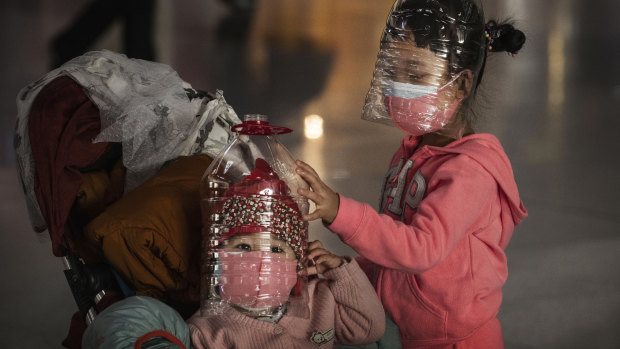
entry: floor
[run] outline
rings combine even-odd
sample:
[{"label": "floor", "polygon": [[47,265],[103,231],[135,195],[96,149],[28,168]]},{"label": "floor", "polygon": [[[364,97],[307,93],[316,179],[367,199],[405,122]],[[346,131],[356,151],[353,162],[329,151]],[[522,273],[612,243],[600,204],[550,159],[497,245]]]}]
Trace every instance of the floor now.
[{"label": "floor", "polygon": [[[531,215],[517,229],[507,251],[510,271],[500,314],[507,348],[620,348],[620,261],[620,175],[620,143],[614,138],[620,127],[620,29],[620,2],[609,0],[489,0],[485,2],[487,18],[513,18],[529,39],[517,57],[499,54],[489,62],[479,106],[484,119],[478,130],[495,133],[510,157],[523,200]],[[173,67],[187,83],[204,90],[221,89],[238,114],[261,113],[269,115],[272,121],[298,131],[281,139],[294,155],[314,165],[329,185],[342,194],[377,206],[381,181],[392,153],[401,138],[398,130],[362,121],[359,117],[374,65],[380,33],[392,0],[258,0],[245,37],[241,21],[218,32],[218,26],[230,12],[220,0],[158,1],[156,15],[156,59]],[[52,36],[66,26],[85,4],[69,0],[8,0],[0,2],[0,77],[0,198],[0,275],[7,276],[0,289],[0,348],[59,348],[75,306],[63,276],[61,262],[52,256],[49,239],[30,231],[24,199],[18,186],[12,142],[18,91],[50,70],[48,45]],[[324,117],[324,135],[317,140],[303,137],[303,118],[311,113]],[[337,253],[348,254],[352,251],[319,224],[312,224],[312,234]],[[116,24],[98,40],[94,47],[120,51],[120,25]]]}]

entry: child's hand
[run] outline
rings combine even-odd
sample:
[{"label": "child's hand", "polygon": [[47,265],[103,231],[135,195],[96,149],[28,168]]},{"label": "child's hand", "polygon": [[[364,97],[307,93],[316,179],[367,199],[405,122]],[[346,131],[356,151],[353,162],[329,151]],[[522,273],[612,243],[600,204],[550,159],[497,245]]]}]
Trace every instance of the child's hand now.
[{"label": "child's hand", "polygon": [[316,206],[315,212],[303,216],[303,219],[308,221],[320,218],[327,224],[331,224],[337,216],[339,205],[339,195],[326,185],[320,178],[313,168],[300,160],[296,161],[297,167],[296,171],[310,186],[312,190],[303,189],[301,188],[297,190],[299,194],[314,202]]},{"label": "child's hand", "polygon": [[327,271],[341,266],[346,261],[344,257],[334,255],[330,252],[323,248],[322,244],[319,240],[315,240],[309,244],[308,249],[308,253],[307,257],[306,257],[308,261],[312,260],[315,264],[312,266],[307,266],[307,276],[313,275],[322,274]]}]

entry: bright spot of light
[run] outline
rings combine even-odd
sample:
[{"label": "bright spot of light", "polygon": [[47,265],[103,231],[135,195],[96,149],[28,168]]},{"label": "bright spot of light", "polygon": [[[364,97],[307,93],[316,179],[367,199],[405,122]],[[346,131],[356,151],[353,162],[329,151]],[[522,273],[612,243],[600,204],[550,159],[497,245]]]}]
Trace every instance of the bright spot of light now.
[{"label": "bright spot of light", "polygon": [[317,139],[323,136],[323,118],[318,115],[314,114],[305,117],[304,123],[305,133],[305,137],[309,139]]}]

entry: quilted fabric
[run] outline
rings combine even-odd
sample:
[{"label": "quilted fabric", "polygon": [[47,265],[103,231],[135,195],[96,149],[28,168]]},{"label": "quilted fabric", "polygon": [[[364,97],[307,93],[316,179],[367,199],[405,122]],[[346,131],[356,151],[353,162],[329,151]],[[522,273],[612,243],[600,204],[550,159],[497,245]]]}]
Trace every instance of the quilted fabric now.
[{"label": "quilted fabric", "polygon": [[149,297],[141,297],[137,296],[127,298],[112,305],[99,314],[92,325],[87,328],[82,339],[82,348],[89,348],[106,349],[133,348],[146,335],[153,334],[153,340],[146,345],[139,346],[143,348],[164,348],[169,349],[190,348],[191,341],[188,327],[181,316],[173,309],[161,302]]},{"label": "quilted fabric", "polygon": [[135,288],[137,295],[149,296],[169,302],[194,303],[199,302],[199,271],[201,228],[201,220],[199,186],[203,174],[212,159],[204,154],[185,157],[181,157],[162,169],[158,174],[117,201],[85,227],[85,235],[100,246],[105,258],[122,277]]}]

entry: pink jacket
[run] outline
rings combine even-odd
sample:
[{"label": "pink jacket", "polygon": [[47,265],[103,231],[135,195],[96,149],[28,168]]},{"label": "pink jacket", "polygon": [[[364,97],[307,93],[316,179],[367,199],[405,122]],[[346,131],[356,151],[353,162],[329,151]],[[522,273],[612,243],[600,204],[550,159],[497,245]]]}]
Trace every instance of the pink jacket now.
[{"label": "pink jacket", "polygon": [[[392,160],[384,186],[380,214],[367,205],[341,196],[338,215],[329,228],[364,258],[359,259],[360,265],[367,274],[386,310],[400,329],[403,348],[455,343],[469,338],[480,328],[496,318],[502,299],[502,287],[507,277],[507,263],[504,251],[515,228],[527,215],[518,193],[511,166],[498,140],[490,134],[475,134],[453,142],[444,147],[425,146],[415,151],[419,139],[412,137],[405,138]],[[501,343],[501,327],[496,325],[498,338]]]},{"label": "pink jacket", "polygon": [[366,276],[355,261],[351,259],[349,263],[324,273],[325,279],[314,279],[308,283],[309,303],[301,306],[309,306],[309,316],[303,315],[299,302],[291,302],[286,314],[276,323],[266,322],[248,317],[228,307],[222,315],[210,317],[200,317],[199,312],[191,317],[188,321],[194,348],[262,348],[266,349],[315,348],[333,348],[335,342],[342,344],[362,344],[377,341],[385,332],[385,316],[383,308]]}]

